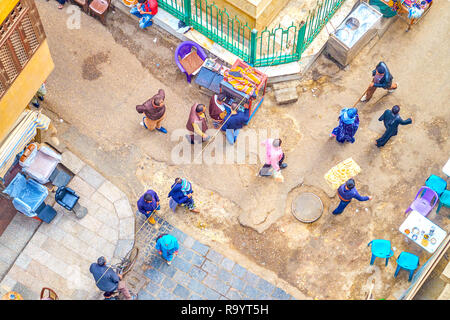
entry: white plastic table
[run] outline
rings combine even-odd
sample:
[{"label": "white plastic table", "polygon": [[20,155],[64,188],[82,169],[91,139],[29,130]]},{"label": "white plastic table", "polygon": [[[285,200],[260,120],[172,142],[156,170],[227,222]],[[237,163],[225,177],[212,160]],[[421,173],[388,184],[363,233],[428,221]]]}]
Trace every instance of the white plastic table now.
[{"label": "white plastic table", "polygon": [[450,157],[449,159],[445,165],[444,166],[442,170],[446,175],[450,177]]},{"label": "white plastic table", "polygon": [[[399,228],[399,231],[405,235],[409,239],[430,253],[434,253],[434,252],[439,246],[445,238],[448,233],[427,218],[423,216],[418,212],[413,210],[404,221]],[[434,233],[430,235],[430,230],[434,227]],[[428,237],[428,239],[424,238]]]}]

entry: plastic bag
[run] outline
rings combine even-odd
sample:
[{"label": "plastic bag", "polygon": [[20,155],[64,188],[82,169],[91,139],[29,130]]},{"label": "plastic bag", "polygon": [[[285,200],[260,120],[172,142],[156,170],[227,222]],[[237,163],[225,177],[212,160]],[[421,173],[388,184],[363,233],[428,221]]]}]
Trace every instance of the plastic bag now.
[{"label": "plastic bag", "polygon": [[281,175],[281,171],[275,171],[273,175],[274,179],[278,182],[284,182],[284,178],[282,174]]}]

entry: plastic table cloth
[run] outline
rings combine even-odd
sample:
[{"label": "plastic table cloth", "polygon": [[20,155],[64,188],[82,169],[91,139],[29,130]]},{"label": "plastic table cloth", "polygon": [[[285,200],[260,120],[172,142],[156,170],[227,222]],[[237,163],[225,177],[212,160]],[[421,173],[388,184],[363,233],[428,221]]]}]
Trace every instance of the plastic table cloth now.
[{"label": "plastic table cloth", "polygon": [[413,210],[404,221],[399,228],[399,231],[403,234],[409,239],[430,253],[434,253],[439,246],[445,238],[448,233],[435,224],[430,220],[422,215],[418,212]]}]

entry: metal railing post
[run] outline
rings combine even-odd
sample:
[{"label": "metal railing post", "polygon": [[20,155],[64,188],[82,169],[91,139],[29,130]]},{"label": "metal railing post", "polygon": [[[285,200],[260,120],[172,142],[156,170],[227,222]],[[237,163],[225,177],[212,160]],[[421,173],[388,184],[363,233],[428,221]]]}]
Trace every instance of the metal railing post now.
[{"label": "metal railing post", "polygon": [[306,29],[306,23],[303,21],[298,31],[296,51],[297,56],[298,54],[298,59],[300,59],[304,49],[305,38],[304,40]]},{"label": "metal railing post", "polygon": [[191,21],[191,0],[183,0],[184,2],[184,21],[186,25],[190,25]]},{"label": "metal railing post", "polygon": [[257,47],[256,40],[258,32],[255,28],[251,30],[251,36],[250,47],[249,62],[251,66],[254,66],[256,59],[256,55]]}]

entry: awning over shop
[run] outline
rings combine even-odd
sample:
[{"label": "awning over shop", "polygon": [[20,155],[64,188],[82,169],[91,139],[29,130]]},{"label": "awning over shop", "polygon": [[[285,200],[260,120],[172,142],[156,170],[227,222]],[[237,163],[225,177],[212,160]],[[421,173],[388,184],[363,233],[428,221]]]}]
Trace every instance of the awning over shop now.
[{"label": "awning over shop", "polygon": [[16,156],[19,153],[25,148],[36,134],[36,129],[47,130],[51,120],[48,117],[37,111],[25,110],[19,118],[20,119],[13,130],[10,133],[1,143],[0,148],[0,178],[2,181],[6,173],[13,163]]}]

